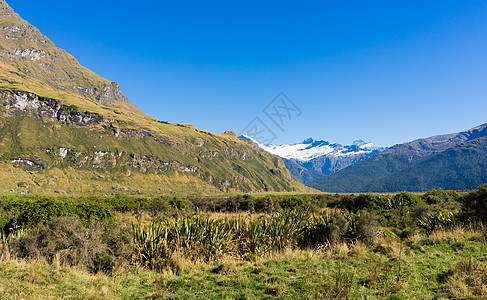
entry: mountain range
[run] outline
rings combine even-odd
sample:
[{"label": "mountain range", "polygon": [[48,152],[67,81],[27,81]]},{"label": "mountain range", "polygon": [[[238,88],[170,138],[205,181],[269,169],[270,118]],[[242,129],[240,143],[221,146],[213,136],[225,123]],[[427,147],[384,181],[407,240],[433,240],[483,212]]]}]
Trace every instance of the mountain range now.
[{"label": "mountain range", "polygon": [[248,136],[244,135],[239,137],[241,138],[250,141],[262,149],[283,159],[286,166],[297,180],[303,183],[307,183],[314,180],[334,173],[353,164],[377,154],[385,149],[377,146],[371,142],[368,143],[361,140],[357,140],[351,145],[344,146],[340,144],[317,140],[311,138],[307,139],[300,143],[279,145],[266,145]]},{"label": "mountain range", "polygon": [[[83,66],[69,53],[59,48],[36,28],[16,14],[4,0],[0,0],[0,193],[8,192],[42,194],[54,193],[76,195],[94,194],[110,195],[124,193],[135,195],[168,195],[213,194],[229,192],[314,192],[314,188],[328,192],[372,192],[423,191],[435,188],[469,190],[487,182],[487,124],[462,132],[416,140],[385,149],[359,140],[348,146],[310,139],[291,145],[264,145],[248,137],[238,138],[230,131],[218,134],[199,129],[190,124],[171,123],[158,120],[144,113],[128,100],[117,83],[103,78]],[[160,99],[162,103],[172,99]]]},{"label": "mountain range", "polygon": [[[237,138],[233,132],[218,134],[199,129],[189,124],[179,124],[160,121],[144,113],[128,101],[117,83],[103,78],[83,66],[70,54],[59,48],[36,28],[16,14],[4,0],[0,0],[0,190],[25,193],[112,194],[120,193],[143,194],[177,194],[239,192],[288,191],[302,192],[311,190],[293,179],[282,160]],[[161,99],[162,103],[172,99]]]},{"label": "mountain range", "polygon": [[407,143],[396,145],[372,157],[352,165],[333,174],[308,183],[312,187],[329,192],[383,192],[412,191],[424,191],[434,189],[468,190],[475,189],[487,182],[487,123],[466,131],[420,139]]}]

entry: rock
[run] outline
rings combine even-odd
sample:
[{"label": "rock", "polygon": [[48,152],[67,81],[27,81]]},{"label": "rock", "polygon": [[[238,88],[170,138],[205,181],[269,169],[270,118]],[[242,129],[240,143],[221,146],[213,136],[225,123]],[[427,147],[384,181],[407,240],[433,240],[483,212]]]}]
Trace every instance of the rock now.
[{"label": "rock", "polygon": [[24,155],[19,158],[15,158],[11,160],[11,162],[14,166],[19,167],[25,170],[30,171],[38,171],[46,168],[47,164],[48,163],[44,162],[39,158],[35,156]]},{"label": "rock", "polygon": [[76,112],[74,107],[67,107],[61,104],[58,100],[40,97],[32,93],[17,91],[13,92],[9,91],[3,91],[0,95],[5,102],[6,116],[28,116],[45,119],[43,118],[53,119],[57,121],[80,126],[103,125],[114,121],[112,120],[103,118],[103,117],[95,113],[85,112]]}]

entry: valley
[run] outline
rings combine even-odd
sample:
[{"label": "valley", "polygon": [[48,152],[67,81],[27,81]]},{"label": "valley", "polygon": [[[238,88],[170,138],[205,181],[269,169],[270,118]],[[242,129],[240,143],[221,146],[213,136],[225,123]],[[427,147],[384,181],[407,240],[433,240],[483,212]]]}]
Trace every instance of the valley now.
[{"label": "valley", "polygon": [[[459,132],[432,136],[386,147],[359,140],[347,145],[310,138],[293,144],[267,145],[249,136],[236,136],[233,128],[250,113],[256,116],[247,131],[284,138],[284,134],[316,137],[327,132],[331,141],[347,140],[351,133],[366,137],[371,129],[383,140],[404,133],[392,127],[407,115],[403,130],[416,133],[423,113],[453,122],[446,114],[450,102],[460,103],[467,96],[454,100],[441,98],[441,108],[424,102],[422,85],[428,86],[408,57],[398,55],[386,62],[375,62],[370,50],[386,60],[398,41],[406,40],[408,51],[430,59],[432,55],[413,47],[417,32],[402,36],[391,25],[402,18],[387,10],[388,20],[372,17],[379,9],[370,2],[347,19],[333,10],[338,3],[319,8],[278,3],[266,11],[266,3],[245,3],[228,10],[230,4],[190,3],[148,2],[135,9],[134,3],[117,2],[77,3],[54,1],[47,10],[62,12],[55,18],[46,14],[45,3],[10,2],[30,16],[38,16],[39,28],[49,28],[66,45],[81,43],[85,62],[113,67],[111,74],[125,79],[125,85],[106,79],[86,67],[13,10],[5,0],[0,0],[0,299],[485,299],[487,292],[487,123]],[[263,106],[264,95],[281,84],[301,93],[302,102],[278,99]],[[208,131],[174,117],[181,113],[212,121],[201,127],[225,129]],[[87,38],[69,36],[77,26],[106,42],[92,43]],[[378,31],[393,34],[378,44],[371,43]],[[415,71],[403,78],[397,60]],[[455,105],[455,118],[465,115],[466,105]],[[447,15],[435,28],[455,24]],[[411,11],[403,13],[409,23],[418,19]],[[371,30],[362,37],[355,36],[358,27]],[[147,105],[154,118],[132,103]],[[443,3],[432,10],[439,15],[448,4]],[[297,58],[291,52],[310,52],[307,57]],[[338,29],[351,27],[353,32],[340,35]],[[447,85],[438,74],[434,77],[444,89]],[[422,61],[421,69],[437,70]],[[76,9],[68,15],[62,5]],[[314,18],[300,18],[316,11]],[[71,28],[62,28],[68,18]],[[462,34],[462,46],[468,38]],[[367,20],[378,21],[373,27]]]}]

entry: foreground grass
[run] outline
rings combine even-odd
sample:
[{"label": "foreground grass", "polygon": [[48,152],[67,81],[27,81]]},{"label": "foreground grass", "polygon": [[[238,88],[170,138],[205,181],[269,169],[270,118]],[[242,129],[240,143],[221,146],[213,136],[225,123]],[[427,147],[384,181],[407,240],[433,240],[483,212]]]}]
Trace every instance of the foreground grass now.
[{"label": "foreground grass", "polygon": [[356,298],[363,299],[437,299],[457,297],[487,297],[487,250],[485,238],[480,232],[453,231],[437,232],[428,237],[417,235],[404,240],[394,239],[383,239],[368,247],[360,243],[353,245],[342,244],[321,251],[311,250],[289,250],[260,259],[249,257],[249,261],[226,258],[215,264],[197,264],[177,258],[174,265],[160,273],[134,267],[121,268],[111,275],[99,274],[90,274],[75,268],[52,265],[39,261],[24,262],[4,257],[0,262],[0,299],[127,299],[263,299],[267,298],[290,299]]}]

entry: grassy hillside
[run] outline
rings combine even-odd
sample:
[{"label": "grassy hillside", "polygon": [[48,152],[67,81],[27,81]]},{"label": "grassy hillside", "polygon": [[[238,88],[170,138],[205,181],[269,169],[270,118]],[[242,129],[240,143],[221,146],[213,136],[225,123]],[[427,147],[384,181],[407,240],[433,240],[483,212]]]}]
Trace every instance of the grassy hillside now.
[{"label": "grassy hillside", "polygon": [[[0,177],[4,178],[0,184],[0,188],[6,191],[37,193],[63,192],[76,194],[137,193],[168,193],[189,194],[197,192],[208,193],[247,191],[305,191],[306,187],[300,187],[286,171],[281,160],[243,142],[230,135],[215,135],[202,132],[192,127],[164,124],[158,125],[168,127],[175,134],[164,138],[163,144],[150,137],[112,135],[114,128],[71,126],[53,121],[21,116],[5,118],[1,121],[0,136],[0,160],[4,160]],[[46,166],[37,170],[15,163],[19,159],[34,160]],[[173,165],[164,166],[168,162],[173,162]],[[195,167],[195,172],[186,169]]]},{"label": "grassy hillside", "polygon": [[191,125],[162,122],[145,114],[127,100],[116,83],[103,78],[79,64],[77,60],[65,51],[56,47],[54,43],[14,12],[5,1],[0,1],[0,162],[2,166],[0,188],[3,192],[42,193],[105,194],[123,193],[132,194],[178,194],[237,192],[303,192],[312,190],[294,181],[281,160],[235,137],[234,133],[216,134],[198,129]]}]

